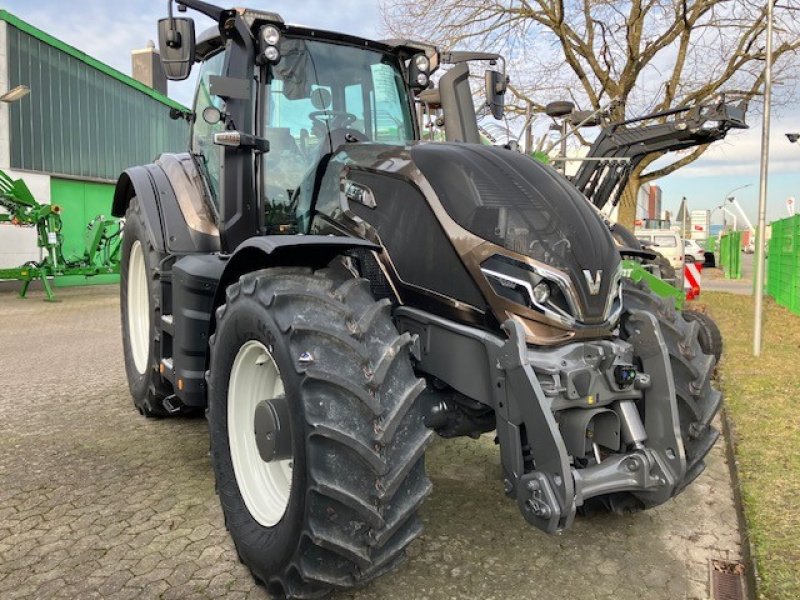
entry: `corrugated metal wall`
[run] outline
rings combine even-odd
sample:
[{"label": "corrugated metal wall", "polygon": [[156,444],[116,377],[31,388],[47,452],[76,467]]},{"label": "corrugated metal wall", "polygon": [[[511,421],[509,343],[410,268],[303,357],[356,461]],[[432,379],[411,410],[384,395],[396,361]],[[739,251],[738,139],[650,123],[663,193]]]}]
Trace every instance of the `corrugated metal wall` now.
[{"label": "corrugated metal wall", "polygon": [[159,153],[186,150],[188,129],[185,120],[174,121],[169,118],[169,107],[14,27],[8,26],[8,63],[10,88],[20,84],[28,85],[32,92],[24,100],[10,105],[11,168],[73,176],[114,180],[127,167],[151,162]]}]

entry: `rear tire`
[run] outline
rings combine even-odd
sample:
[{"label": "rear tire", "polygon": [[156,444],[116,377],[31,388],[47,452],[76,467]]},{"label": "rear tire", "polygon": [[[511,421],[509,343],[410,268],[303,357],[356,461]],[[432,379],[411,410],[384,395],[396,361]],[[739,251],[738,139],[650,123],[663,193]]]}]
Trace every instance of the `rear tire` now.
[{"label": "rear tire", "polygon": [[[373,300],[367,279],[354,279],[340,268],[316,272],[300,268],[272,268],[248,274],[227,289],[226,302],[217,312],[217,328],[211,339],[208,419],[217,489],[227,526],[241,560],[276,597],[305,598],[324,597],[335,588],[352,588],[394,568],[403,560],[405,547],[422,531],[417,509],[432,488],[424,472],[424,453],[432,434],[425,426],[416,400],[425,383],[414,376],[408,354],[409,334],[399,335],[390,317],[390,302]],[[287,407],[292,462],[287,484],[273,485],[267,476],[256,482],[240,465],[253,464],[242,451],[243,444],[255,448],[240,429],[247,426],[251,405],[240,401],[237,359],[258,347],[257,365],[273,365],[281,381],[270,388],[282,391]],[[285,504],[265,502],[267,496],[280,499]]]},{"label": "rear tire", "polygon": [[129,389],[136,409],[145,417],[162,417],[170,415],[161,402],[170,392],[161,378],[157,358],[159,354],[159,335],[155,325],[161,317],[160,297],[158,279],[159,267],[166,255],[154,248],[147,233],[147,225],[142,215],[138,199],[133,196],[126,212],[120,264],[120,303],[124,360]]}]

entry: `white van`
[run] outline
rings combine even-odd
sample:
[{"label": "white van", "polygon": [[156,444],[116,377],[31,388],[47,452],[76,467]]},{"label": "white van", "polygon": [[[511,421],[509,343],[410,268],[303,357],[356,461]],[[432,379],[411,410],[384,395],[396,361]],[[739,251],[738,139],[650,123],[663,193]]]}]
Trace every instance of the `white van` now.
[{"label": "white van", "polygon": [[684,253],[684,245],[680,235],[676,232],[669,230],[660,230],[638,229],[635,232],[636,238],[642,243],[651,247],[668,259],[670,263],[676,270],[682,268],[682,261]]}]

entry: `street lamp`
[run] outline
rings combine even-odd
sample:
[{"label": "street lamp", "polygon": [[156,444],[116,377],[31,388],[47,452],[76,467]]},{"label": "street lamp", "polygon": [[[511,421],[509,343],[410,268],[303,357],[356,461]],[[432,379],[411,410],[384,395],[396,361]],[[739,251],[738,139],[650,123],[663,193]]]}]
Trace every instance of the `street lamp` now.
[{"label": "street lamp", "polygon": [[763,300],[765,277],[765,262],[764,243],[766,228],[770,129],[773,53],[773,22],[774,4],[773,0],[769,0],[766,4],[766,27],[765,62],[763,75],[764,87],[762,121],[759,188],[758,221],[756,240],[755,302],[754,317],[753,356],[761,355],[762,341],[763,313]]},{"label": "street lamp", "polygon": [[[726,202],[729,202],[732,196],[731,195],[733,192],[751,187],[755,184],[750,183],[740,186],[736,187],[728,191],[723,197],[723,202],[720,208],[724,206]],[[725,230],[727,223],[726,214],[723,210],[723,231]]]},{"label": "street lamp", "polygon": [[790,143],[797,143],[800,138],[800,133],[787,133],[785,134]]},{"label": "street lamp", "polygon": [[27,85],[19,85],[12,89],[0,95],[0,102],[9,103],[15,102],[19,100],[30,93],[30,89]]}]

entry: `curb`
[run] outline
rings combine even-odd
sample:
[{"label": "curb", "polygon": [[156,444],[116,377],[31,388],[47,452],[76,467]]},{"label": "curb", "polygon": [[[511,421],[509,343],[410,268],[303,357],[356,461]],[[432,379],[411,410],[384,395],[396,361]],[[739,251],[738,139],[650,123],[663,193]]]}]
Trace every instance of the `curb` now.
[{"label": "curb", "polygon": [[721,417],[725,447],[725,453],[732,482],[734,501],[739,529],[741,536],[742,560],[745,566],[745,596],[750,600],[757,600],[757,586],[758,574],[754,558],[755,554],[752,542],[750,538],[744,511],[742,491],[735,451],[735,426],[730,418],[726,406],[721,411]]}]

